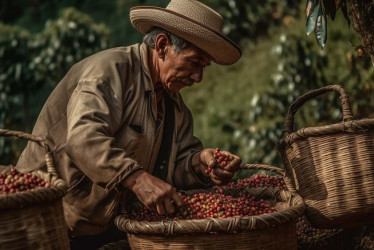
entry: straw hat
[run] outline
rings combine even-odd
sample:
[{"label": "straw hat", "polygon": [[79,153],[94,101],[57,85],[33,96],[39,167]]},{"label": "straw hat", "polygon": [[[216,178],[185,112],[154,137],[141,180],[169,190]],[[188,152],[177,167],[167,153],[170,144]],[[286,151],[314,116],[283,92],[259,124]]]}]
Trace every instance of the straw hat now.
[{"label": "straw hat", "polygon": [[196,0],[171,0],[167,7],[163,8],[152,6],[139,6],[131,8],[130,13],[130,20],[134,27],[143,34],[147,33],[153,26],[160,27],[186,40],[206,52],[213,57],[215,62],[219,64],[227,65],[235,63],[241,56],[241,49],[232,41],[221,32],[223,21],[222,16],[209,7]]}]

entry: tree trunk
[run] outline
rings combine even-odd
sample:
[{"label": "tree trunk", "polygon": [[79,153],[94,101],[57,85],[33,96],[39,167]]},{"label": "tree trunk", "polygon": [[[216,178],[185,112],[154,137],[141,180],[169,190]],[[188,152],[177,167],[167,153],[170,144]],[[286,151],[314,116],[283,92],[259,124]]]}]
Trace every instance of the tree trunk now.
[{"label": "tree trunk", "polygon": [[355,30],[358,34],[360,38],[366,54],[370,55],[372,63],[374,67],[374,1],[366,0],[348,0],[349,6],[349,10],[353,20],[352,19],[353,26]]}]

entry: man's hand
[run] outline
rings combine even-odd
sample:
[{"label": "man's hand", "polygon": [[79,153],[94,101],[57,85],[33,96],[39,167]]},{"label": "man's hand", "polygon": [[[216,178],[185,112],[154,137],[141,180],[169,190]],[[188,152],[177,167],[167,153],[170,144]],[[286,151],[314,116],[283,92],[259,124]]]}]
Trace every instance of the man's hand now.
[{"label": "man's hand", "polygon": [[[222,154],[226,155],[232,159],[228,164],[222,167],[217,164],[214,154],[215,150],[213,149],[205,149],[199,153],[201,154],[195,154],[199,159],[200,163],[198,167],[198,171],[206,176],[210,176],[213,182],[217,185],[226,185],[232,178],[237,170],[240,168],[241,160],[238,156],[234,155],[227,151],[221,151]],[[214,170],[208,174],[205,170],[210,167]],[[196,166],[195,169],[196,171]]]},{"label": "man's hand", "polygon": [[138,198],[147,208],[157,212],[158,214],[163,215],[166,213],[171,214],[175,213],[175,208],[173,202],[181,213],[183,214],[187,213],[186,206],[173,187],[167,183],[143,170],[138,170],[130,175],[123,183],[123,186],[131,190],[136,194]]}]

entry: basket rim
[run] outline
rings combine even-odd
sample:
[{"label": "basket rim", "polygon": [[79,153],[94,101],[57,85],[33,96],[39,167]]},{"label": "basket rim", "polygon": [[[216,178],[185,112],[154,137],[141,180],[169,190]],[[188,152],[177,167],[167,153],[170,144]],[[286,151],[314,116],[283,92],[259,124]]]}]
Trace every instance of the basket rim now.
[{"label": "basket rim", "polygon": [[44,176],[40,174],[49,174],[39,170],[34,174],[41,178],[45,181],[49,182],[52,186],[50,187],[39,187],[34,190],[30,191],[22,191],[18,193],[14,193],[3,195],[5,194],[0,194],[0,211],[19,208],[23,207],[30,206],[44,202],[48,202],[60,199],[66,194],[67,188],[66,182],[59,178],[51,179],[53,180],[47,181],[49,176]]},{"label": "basket rim", "polygon": [[[39,136],[33,135],[25,132],[5,129],[0,129],[0,137],[7,137],[21,139],[25,139],[29,141],[37,143],[43,147],[46,151],[45,158],[45,164],[46,171],[41,170],[41,168],[31,172],[33,174],[47,182],[53,185],[50,187],[41,187],[29,192],[23,191],[19,193],[0,195],[0,211],[4,210],[22,208],[20,207],[30,206],[38,203],[43,202],[53,201],[62,198],[66,194],[67,188],[66,182],[59,177],[55,167],[53,154],[50,150],[49,146],[46,142],[46,140]],[[10,165],[2,167],[9,168],[13,168],[13,166]]]},{"label": "basket rim", "polygon": [[151,222],[149,221],[138,221],[133,219],[129,219],[124,215],[120,215],[115,218],[115,225],[121,230],[127,233],[159,234],[163,235],[184,234],[206,233],[217,232],[239,232],[261,229],[272,226],[278,226],[302,216],[306,206],[300,195],[286,190],[281,190],[274,188],[259,188],[255,189],[241,188],[239,189],[254,190],[265,190],[271,192],[276,196],[283,199],[282,202],[286,202],[292,206],[284,209],[284,210],[272,213],[253,216],[236,216],[225,218],[186,219],[180,220],[168,220]]},{"label": "basket rim", "polygon": [[374,131],[374,118],[364,118],[358,120],[344,121],[337,123],[328,125],[309,127],[299,129],[296,131],[289,134],[285,137],[280,139],[278,144],[278,148],[282,148],[295,142],[301,140],[311,137],[319,137],[328,135],[339,134],[357,134],[370,131]]}]

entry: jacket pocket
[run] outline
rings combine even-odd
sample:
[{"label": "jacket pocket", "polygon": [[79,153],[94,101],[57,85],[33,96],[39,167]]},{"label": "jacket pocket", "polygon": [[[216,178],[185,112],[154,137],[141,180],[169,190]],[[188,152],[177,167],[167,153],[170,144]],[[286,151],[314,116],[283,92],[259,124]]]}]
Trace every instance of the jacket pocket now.
[{"label": "jacket pocket", "polygon": [[67,203],[72,205],[76,203],[80,203],[84,199],[89,196],[92,188],[92,181],[85,175],[81,176],[83,177],[77,178],[77,181],[72,182],[72,183],[68,188],[67,193],[64,197],[64,199]]},{"label": "jacket pocket", "polygon": [[66,218],[71,228],[71,224],[76,225],[78,222],[83,220],[93,225],[107,227],[110,219],[114,216],[119,203],[119,192],[114,190],[108,193],[103,188],[95,184],[85,175],[79,179],[79,180],[69,187],[69,192],[64,196],[64,200],[67,204],[71,213],[70,218]]},{"label": "jacket pocket", "polygon": [[[143,127],[139,125],[137,125],[132,124],[126,126],[122,129],[115,135],[116,139],[116,143],[118,147],[124,149],[126,152],[126,156],[140,160],[143,155],[144,158],[144,152],[142,152],[142,150],[138,150],[144,148],[145,148],[145,134],[143,134]],[[142,155],[139,154],[141,153]]]}]

